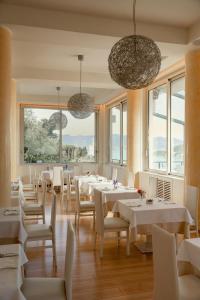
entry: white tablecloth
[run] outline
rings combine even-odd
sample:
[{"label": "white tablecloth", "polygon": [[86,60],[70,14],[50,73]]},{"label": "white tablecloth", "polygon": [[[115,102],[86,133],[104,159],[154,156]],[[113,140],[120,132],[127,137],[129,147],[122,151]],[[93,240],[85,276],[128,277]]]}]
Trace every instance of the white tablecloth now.
[{"label": "white tablecloth", "polygon": [[105,177],[92,175],[88,175],[84,176],[76,176],[73,178],[79,182],[79,186],[81,193],[88,194],[89,194],[89,184],[92,183],[98,183],[96,184],[103,182],[107,180]]},{"label": "white tablecloth", "polygon": [[25,298],[20,290],[23,280],[22,266],[28,261],[26,256],[21,245],[19,244],[11,244],[9,245],[0,245],[0,254],[17,254],[17,256],[0,258],[0,299],[5,300],[24,300]]},{"label": "white tablecloth", "polygon": [[121,216],[125,219],[130,222],[130,228],[134,230],[135,238],[136,236],[138,227],[142,226],[142,233],[151,233],[151,224],[175,224],[179,223],[192,224],[192,218],[189,212],[183,205],[171,203],[166,201],[160,202],[155,199],[153,204],[146,204],[146,199],[137,199],[135,200],[120,200],[116,202],[113,208],[113,212],[119,212]]},{"label": "white tablecloth", "polygon": [[132,188],[120,187],[116,188],[118,189],[114,189],[113,187],[111,188],[106,189],[97,188],[102,194],[102,201],[105,203],[111,202],[114,206],[114,204],[117,200],[124,199],[138,199],[139,195],[137,192],[137,189]]},{"label": "white tablecloth", "polygon": [[[3,238],[15,238],[22,243],[24,243],[27,237],[27,234],[24,228],[23,223],[22,216],[22,212],[21,207],[13,207],[11,208],[4,208],[0,209],[0,239]],[[16,215],[4,215],[6,214],[8,210],[17,210],[18,214]]]},{"label": "white tablecloth", "polygon": [[189,239],[183,240],[178,250],[178,254],[177,258],[180,262],[181,261],[189,262],[194,266],[200,271],[200,238],[192,238],[194,239]]}]

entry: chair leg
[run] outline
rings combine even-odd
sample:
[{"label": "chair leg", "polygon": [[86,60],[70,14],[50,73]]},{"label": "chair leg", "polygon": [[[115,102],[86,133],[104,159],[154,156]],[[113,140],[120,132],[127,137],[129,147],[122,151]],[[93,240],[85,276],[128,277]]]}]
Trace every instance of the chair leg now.
[{"label": "chair leg", "polygon": [[104,236],[100,236],[100,258],[103,258],[103,254],[104,242]]},{"label": "chair leg", "polygon": [[53,256],[53,260],[55,268],[56,270],[57,268],[57,263],[56,248],[56,244],[55,237],[53,237],[52,240],[52,246]]},{"label": "chair leg", "polygon": [[117,232],[117,246],[119,249],[120,243],[120,232],[121,231]]},{"label": "chair leg", "polygon": [[96,245],[97,233],[98,232],[94,231],[94,245],[93,243],[94,251],[96,249]]},{"label": "chair leg", "polygon": [[127,231],[127,238],[126,251],[127,256],[131,255],[130,254],[130,245],[129,232],[129,228]]},{"label": "chair leg", "polygon": [[95,210],[93,213],[93,229],[95,232]]},{"label": "chair leg", "polygon": [[45,224],[45,207],[43,210],[43,224]]}]

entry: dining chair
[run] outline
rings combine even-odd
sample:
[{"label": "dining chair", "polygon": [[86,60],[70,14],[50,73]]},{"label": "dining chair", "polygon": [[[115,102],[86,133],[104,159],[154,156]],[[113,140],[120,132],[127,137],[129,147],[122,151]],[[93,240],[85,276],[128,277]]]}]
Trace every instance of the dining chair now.
[{"label": "dining chair", "polygon": [[188,275],[178,276],[178,272],[176,254],[176,243],[174,234],[170,233],[156,225],[153,225],[152,228],[153,253],[154,271],[154,293],[153,300],[200,300],[200,279],[194,275],[190,274]]},{"label": "dining chair", "polygon": [[51,240],[52,242],[53,243],[49,246],[44,246],[47,248],[52,248],[53,254],[53,259],[55,268],[57,267],[56,250],[55,228],[56,222],[56,196],[55,192],[52,201],[51,212],[51,216],[50,225],[46,224],[25,224],[25,229],[27,233],[27,239],[25,245],[25,250],[27,247],[27,243],[30,241],[35,241],[44,240],[42,241]]},{"label": "dining chair", "polygon": [[39,186],[38,181],[39,181],[38,179],[34,179],[32,186],[32,188],[24,187],[24,184],[22,188],[23,189],[24,197],[26,201],[34,202],[38,202],[38,188]]},{"label": "dining chair", "polygon": [[42,192],[38,192],[38,203],[28,203],[25,201],[22,205],[23,210],[25,214],[28,218],[28,220],[43,220],[43,224],[45,224],[45,216],[46,198],[47,186],[46,181],[43,180],[42,183]]},{"label": "dining chair", "polygon": [[80,200],[80,191],[79,182],[77,179],[75,182],[76,201],[75,221],[75,225],[79,230],[79,225],[80,217],[83,216],[92,216],[93,218],[93,228],[95,224],[95,206],[94,201],[86,200]]},{"label": "dining chair", "polygon": [[[69,209],[69,203],[71,199],[69,199],[68,194],[69,185],[68,184],[68,178],[67,179],[67,183],[65,183],[65,179],[63,170],[62,169],[60,173],[61,181],[60,195],[61,199],[61,206],[63,210],[65,202],[66,204],[66,210],[68,213]],[[68,177],[68,173],[67,176]]]},{"label": "dining chair", "polygon": [[199,200],[199,188],[194,186],[188,185],[186,186],[185,195],[185,205],[191,215],[193,220],[193,224],[190,225],[190,233],[196,233],[197,237],[199,232],[198,226],[198,222],[199,222],[198,218]]},{"label": "dining chair", "polygon": [[72,200],[76,200],[76,194],[75,185],[72,183],[71,176],[70,174],[67,174],[67,200],[71,205]]},{"label": "dining chair", "polygon": [[72,271],[74,254],[75,242],[75,235],[74,230],[70,221],[68,219],[67,226],[67,237],[66,246],[65,263],[65,267],[64,278],[36,278],[38,277],[30,278],[24,278],[22,287],[21,289],[26,299],[27,300],[36,300],[40,299],[45,300],[72,300]]},{"label": "dining chair", "polygon": [[103,203],[102,204],[101,192],[95,189],[94,192],[94,196],[95,208],[96,216],[94,240],[94,245],[96,248],[96,241],[97,235],[100,239],[100,255],[101,259],[103,256],[104,236],[105,232],[116,232],[117,234],[117,242],[119,245],[120,236],[120,232],[121,232],[125,231],[127,240],[126,247],[126,252],[128,256],[130,253],[129,232],[129,223],[119,217],[109,217],[105,216],[105,211]]}]

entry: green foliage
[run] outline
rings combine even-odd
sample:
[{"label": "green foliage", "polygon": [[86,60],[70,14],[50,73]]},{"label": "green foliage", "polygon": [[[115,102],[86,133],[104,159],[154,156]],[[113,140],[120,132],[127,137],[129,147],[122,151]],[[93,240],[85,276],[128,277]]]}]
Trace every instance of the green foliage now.
[{"label": "green foliage", "polygon": [[[25,109],[24,112],[24,158],[25,162],[30,163],[38,163],[36,162],[45,163],[52,162],[54,163],[59,162],[60,158],[59,153],[59,135],[55,131],[55,126],[47,119],[37,120],[37,118],[35,117],[32,109]],[[87,147],[76,147],[72,145],[64,145],[62,154],[63,158],[63,162],[75,161],[79,161],[87,156]]]}]

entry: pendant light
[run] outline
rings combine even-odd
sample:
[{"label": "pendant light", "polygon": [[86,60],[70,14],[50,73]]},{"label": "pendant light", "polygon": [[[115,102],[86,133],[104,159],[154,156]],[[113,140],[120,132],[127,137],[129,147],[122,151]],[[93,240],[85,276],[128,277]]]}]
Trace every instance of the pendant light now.
[{"label": "pendant light", "polygon": [[[61,87],[56,87],[57,93],[57,98],[59,111],[58,111],[54,113],[50,116],[49,121],[50,125],[55,129],[53,130],[60,130],[60,125],[62,129],[66,128],[66,127],[68,123],[68,121],[66,115],[62,113],[61,108],[59,108],[60,102],[60,93]],[[60,121],[61,119],[61,123]]]},{"label": "pendant light", "polygon": [[108,65],[111,78],[121,86],[127,89],[138,89],[143,88],[151,84],[159,72],[161,64],[161,55],[160,50],[156,44],[153,40],[147,37],[140,35],[136,35],[136,23],[135,14],[136,0],[133,0],[133,22],[134,34],[123,38],[118,41],[112,48],[108,60]]},{"label": "pendant light", "polygon": [[89,95],[85,93],[82,93],[82,61],[84,60],[84,56],[82,55],[78,55],[78,60],[80,63],[80,92],[76,94],[75,94],[71,97],[70,98],[68,102],[68,108],[72,116],[78,119],[84,119],[90,116],[92,113],[94,109],[94,103],[93,98]]}]

